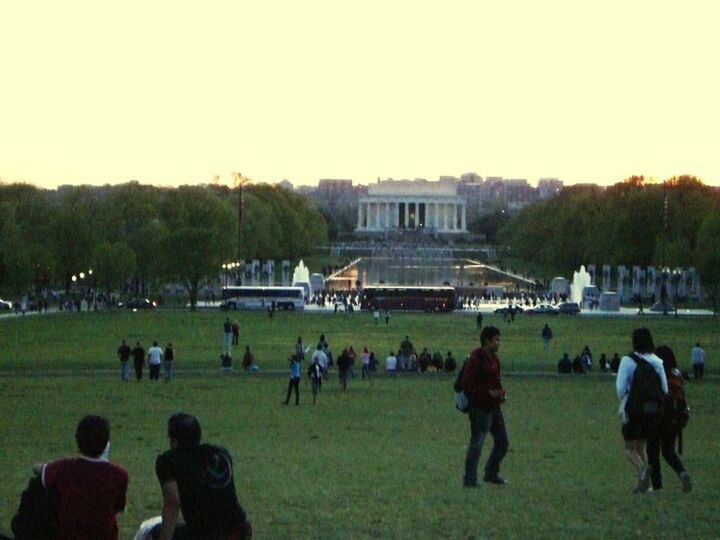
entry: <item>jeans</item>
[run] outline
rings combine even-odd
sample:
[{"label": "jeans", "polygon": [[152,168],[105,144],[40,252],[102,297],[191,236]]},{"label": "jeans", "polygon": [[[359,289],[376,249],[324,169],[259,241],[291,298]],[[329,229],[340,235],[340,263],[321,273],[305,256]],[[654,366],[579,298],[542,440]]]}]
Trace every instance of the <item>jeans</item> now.
[{"label": "jeans", "polygon": [[298,405],[299,403],[299,386],[300,378],[291,378],[288,383],[287,396],[284,404],[288,404],[290,400],[291,394],[294,388],[295,394],[295,404]]},{"label": "jeans", "polygon": [[362,367],[362,379],[365,379],[366,375],[367,376],[369,380],[370,376],[370,372],[369,365],[363,364]]},{"label": "jeans", "polygon": [[693,367],[694,377],[695,380],[703,379],[704,371],[704,364],[693,364],[692,367]]},{"label": "jeans", "polygon": [[173,373],[173,362],[171,361],[164,361],[164,377],[166,382],[168,382],[172,379]]},{"label": "jeans", "polygon": [[653,490],[662,489],[662,482],[660,464],[660,453],[676,474],[680,475],[685,469],[682,461],[675,449],[675,444],[678,432],[676,425],[672,423],[667,419],[664,419],[659,429],[654,431],[647,439],[647,449],[648,461],[652,468],[651,478]]},{"label": "jeans", "polygon": [[150,376],[150,380],[159,380],[159,376],[160,366],[159,364],[150,364],[149,367]]},{"label": "jeans", "polygon": [[498,475],[501,462],[508,450],[509,442],[503,416],[499,406],[488,410],[475,406],[471,406],[469,413],[471,432],[470,440],[466,456],[463,480],[463,485],[475,485],[477,481],[477,470],[480,456],[485,438],[489,432],[493,438],[493,448],[486,463],[484,472],[486,477]]},{"label": "jeans", "polygon": [[130,368],[129,367],[129,361],[125,360],[127,361],[121,361],[121,377],[124,382],[127,382],[129,379]]}]

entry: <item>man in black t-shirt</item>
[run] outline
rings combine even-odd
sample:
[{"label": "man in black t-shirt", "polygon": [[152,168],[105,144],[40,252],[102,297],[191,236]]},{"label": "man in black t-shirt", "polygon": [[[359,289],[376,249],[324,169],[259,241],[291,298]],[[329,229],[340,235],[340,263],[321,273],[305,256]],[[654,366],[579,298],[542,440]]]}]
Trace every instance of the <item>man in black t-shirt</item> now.
[{"label": "man in black t-shirt", "polygon": [[129,360],[131,353],[130,347],[126,344],[126,340],[124,338],[121,344],[117,351],[121,364],[121,378],[124,382],[128,382],[129,378]]},{"label": "man in black t-shirt", "polygon": [[142,377],[142,373],[145,361],[145,351],[138,340],[135,347],[132,351],[132,355],[134,360],[134,367],[137,381],[140,381]]},{"label": "man in black t-shirt", "polygon": [[[156,472],[162,488],[163,497],[162,524],[159,538],[166,540],[174,538],[232,539],[247,539],[251,537],[252,530],[245,513],[238,501],[233,478],[233,465],[231,456],[224,448],[201,443],[201,429],[198,421],[194,416],[184,413],[176,413],[168,419],[168,434],[171,449],[159,456],[156,461]],[[178,525],[178,510],[182,510],[185,524]]]}]

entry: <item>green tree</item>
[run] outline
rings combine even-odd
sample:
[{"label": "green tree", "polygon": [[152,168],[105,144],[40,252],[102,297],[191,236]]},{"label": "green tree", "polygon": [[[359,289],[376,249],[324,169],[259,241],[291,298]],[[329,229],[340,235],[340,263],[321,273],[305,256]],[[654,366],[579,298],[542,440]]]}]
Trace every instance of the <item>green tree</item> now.
[{"label": "green tree", "polygon": [[112,242],[104,241],[96,246],[93,256],[93,263],[94,275],[98,285],[108,293],[118,289],[132,276],[136,269],[136,263],[135,252],[124,242]]},{"label": "green tree", "polygon": [[167,193],[161,209],[162,220],[167,231],[161,243],[160,255],[166,279],[180,282],[190,294],[191,311],[196,309],[198,289],[205,284],[217,279],[223,262],[234,257],[236,216],[231,205],[225,200],[205,187],[193,186],[182,186]]},{"label": "green tree", "polygon": [[720,296],[720,208],[717,204],[713,211],[706,215],[697,236],[697,242],[694,253],[693,260],[700,277],[702,286],[709,294],[713,302],[713,313],[717,317],[718,305],[718,300]]}]

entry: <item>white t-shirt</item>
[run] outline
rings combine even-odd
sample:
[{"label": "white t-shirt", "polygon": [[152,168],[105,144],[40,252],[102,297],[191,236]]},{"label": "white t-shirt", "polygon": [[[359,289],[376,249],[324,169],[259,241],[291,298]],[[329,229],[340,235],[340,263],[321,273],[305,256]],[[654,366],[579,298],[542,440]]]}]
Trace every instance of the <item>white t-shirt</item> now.
[{"label": "white t-shirt", "polygon": [[327,367],[327,357],[322,350],[315,350],[311,358],[311,363],[317,362],[324,371]]},{"label": "white t-shirt", "polygon": [[152,346],[148,351],[149,365],[158,365],[161,363],[161,359],[163,355],[162,349],[157,346]]},{"label": "white t-shirt", "polygon": [[397,368],[397,358],[393,355],[389,355],[386,359],[386,370],[389,371],[395,371]]}]

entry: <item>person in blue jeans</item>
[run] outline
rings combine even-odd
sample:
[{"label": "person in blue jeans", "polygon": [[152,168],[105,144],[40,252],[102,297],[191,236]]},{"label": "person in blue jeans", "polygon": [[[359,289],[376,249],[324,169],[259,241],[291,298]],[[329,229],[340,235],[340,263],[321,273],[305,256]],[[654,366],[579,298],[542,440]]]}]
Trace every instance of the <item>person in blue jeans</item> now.
[{"label": "person in blue jeans", "polygon": [[299,405],[299,385],[301,373],[301,360],[295,353],[288,358],[291,370],[286,399],[283,403],[288,406],[293,389],[295,392],[295,405]]},{"label": "person in blue jeans", "polygon": [[500,343],[500,331],[497,327],[489,326],[482,329],[480,338],[482,346],[472,351],[465,366],[462,379],[462,387],[469,400],[470,440],[466,455],[463,478],[463,487],[477,487],[477,469],[484,441],[488,433],[493,437],[493,448],[485,465],[483,481],[502,486],[508,482],[499,475],[500,465],[508,450],[509,442],[503,415],[500,406],[505,401],[506,395],[501,383],[499,359],[497,355]]}]

